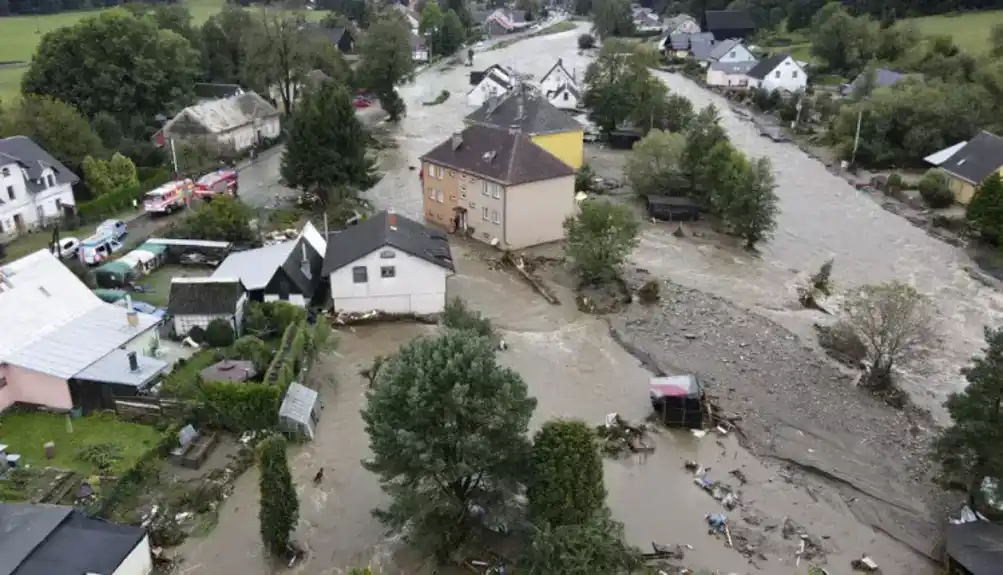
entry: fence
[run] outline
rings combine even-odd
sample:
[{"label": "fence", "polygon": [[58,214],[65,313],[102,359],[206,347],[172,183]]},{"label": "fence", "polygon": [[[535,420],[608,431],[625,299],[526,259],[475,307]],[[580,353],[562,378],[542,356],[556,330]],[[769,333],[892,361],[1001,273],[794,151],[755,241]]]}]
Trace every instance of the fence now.
[{"label": "fence", "polygon": [[133,396],[131,397],[113,397],[113,407],[116,414],[122,420],[151,425],[156,423],[164,418],[173,419],[179,419],[184,417],[187,408],[182,402],[170,399],[144,396]]}]

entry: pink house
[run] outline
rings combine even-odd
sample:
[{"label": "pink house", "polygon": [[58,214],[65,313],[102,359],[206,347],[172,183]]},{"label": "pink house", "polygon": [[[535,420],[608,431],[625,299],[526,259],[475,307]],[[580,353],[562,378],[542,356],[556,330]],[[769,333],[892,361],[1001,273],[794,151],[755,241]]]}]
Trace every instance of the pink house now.
[{"label": "pink house", "polygon": [[149,358],[128,357],[128,351],[143,352],[157,336],[158,318],[105,303],[95,296],[76,276],[48,251],[42,250],[0,268],[0,362],[0,412],[16,402],[67,411],[81,402],[95,383],[122,384],[135,381],[165,362]]}]

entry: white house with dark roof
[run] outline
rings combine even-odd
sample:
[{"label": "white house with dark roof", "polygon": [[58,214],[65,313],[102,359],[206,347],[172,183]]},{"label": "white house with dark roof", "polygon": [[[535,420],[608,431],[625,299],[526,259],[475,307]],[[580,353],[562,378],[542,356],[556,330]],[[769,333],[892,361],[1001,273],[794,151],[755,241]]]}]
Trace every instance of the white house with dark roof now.
[{"label": "white house with dark roof", "polygon": [[569,83],[562,86],[545,94],[548,102],[558,109],[567,110],[576,110],[579,106],[581,98],[581,94],[576,85]]},{"label": "white house with dark roof", "polygon": [[203,102],[186,108],[166,123],[155,138],[156,143],[165,143],[172,139],[181,140],[200,140],[232,152],[238,152],[249,149],[264,140],[277,138],[281,132],[279,111],[271,104],[255,92],[246,92],[229,98]]},{"label": "white house with dark roof", "polygon": [[752,61],[734,62],[711,62],[708,67],[705,79],[707,84],[711,86],[730,87],[747,87],[749,84],[749,72],[756,66],[757,62],[753,60]]},{"label": "white house with dark roof", "polygon": [[149,538],[144,528],[130,525],[122,525],[99,519],[95,519],[70,506],[35,504],[5,503],[0,506],[0,573],[7,575],[149,575],[154,571]]},{"label": "white house with dark roof", "polygon": [[368,312],[431,314],[443,312],[446,302],[446,280],[455,270],[446,234],[394,213],[384,211],[342,231],[330,234],[322,273],[329,278],[333,308],[335,312],[359,313]]},{"label": "white house with dark roof", "polygon": [[127,358],[129,352],[147,353],[158,339],[159,318],[103,302],[48,250],[41,250],[0,268],[0,407],[0,412],[16,403],[41,406],[56,410],[67,410],[79,406],[88,407],[85,400],[95,398],[92,385],[80,381],[95,382],[95,373],[119,375],[103,381],[113,384],[138,386],[144,383]]},{"label": "white house with dark roof", "polygon": [[779,53],[759,61],[748,73],[749,79],[749,88],[754,89],[763,89],[770,92],[780,90],[791,93],[805,90],[807,83],[807,73],[789,54]]},{"label": "white house with dark roof", "polygon": [[47,220],[60,217],[64,206],[75,206],[73,187],[79,180],[77,176],[32,140],[23,135],[0,139],[0,237],[17,235],[45,224]]},{"label": "white house with dark roof", "polygon": [[495,65],[485,70],[481,81],[467,94],[467,101],[470,106],[478,107],[482,105],[491,97],[500,97],[512,90],[515,84],[516,80],[514,72],[500,65]]},{"label": "white house with dark roof", "polygon": [[541,79],[539,83],[540,90],[546,94],[555,91],[565,85],[569,84],[577,86],[577,82],[573,71],[569,71],[565,66],[563,60],[559,58],[551,68]]},{"label": "white house with dark roof", "polygon": [[255,249],[231,253],[213,273],[211,277],[228,278],[238,278],[246,289],[250,300],[267,302],[284,301],[302,307],[309,305],[319,289],[323,279],[321,273],[326,243],[321,235],[309,223],[310,233],[305,229],[300,238]]},{"label": "white house with dark roof", "polygon": [[227,321],[238,337],[242,332],[242,324],[244,309],[247,299],[247,291],[238,277],[174,277],[171,282],[167,310],[172,319],[174,335],[184,338],[195,326],[205,330],[212,321],[219,319]]}]

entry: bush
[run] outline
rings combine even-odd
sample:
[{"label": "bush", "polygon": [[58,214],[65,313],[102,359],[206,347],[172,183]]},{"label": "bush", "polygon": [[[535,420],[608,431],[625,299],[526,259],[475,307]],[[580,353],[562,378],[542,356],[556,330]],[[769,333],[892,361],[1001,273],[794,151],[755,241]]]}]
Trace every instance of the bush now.
[{"label": "bush", "polygon": [[188,336],[195,342],[200,344],[205,341],[205,330],[199,326],[196,326],[191,328],[188,332]]},{"label": "bush", "polygon": [[445,102],[450,96],[450,92],[447,90],[443,90],[432,100],[427,102],[423,102],[423,106],[433,106],[441,104]]},{"label": "bush", "polygon": [[892,192],[895,192],[904,189],[905,185],[904,181],[901,175],[897,173],[893,173],[888,176],[886,183],[887,189]]},{"label": "bush", "polygon": [[595,47],[595,39],[592,35],[588,34],[583,34],[578,37],[577,42],[579,50],[586,50],[591,49]]},{"label": "bush", "polygon": [[595,174],[591,167],[587,164],[583,164],[580,169],[576,172],[575,179],[575,191],[580,192],[591,193],[595,191]]},{"label": "bush", "polygon": [[301,308],[287,302],[278,301],[265,303],[250,302],[245,310],[244,331],[248,334],[263,338],[267,338],[276,335],[284,334],[289,326],[306,319],[306,311]]},{"label": "bush", "polygon": [[599,450],[594,429],[581,420],[555,420],[546,422],[535,435],[530,459],[531,471],[527,487],[528,506],[530,517],[535,524],[545,523],[554,527],[558,526],[585,523],[604,509],[606,493],[604,485],[602,457]]},{"label": "bush", "polygon": [[656,302],[660,299],[660,283],[656,280],[648,280],[640,289],[638,293],[639,298],[642,303],[649,304]]},{"label": "bush", "polygon": [[205,332],[205,342],[210,346],[216,348],[228,347],[234,343],[235,336],[233,328],[227,320],[223,319],[214,319],[208,325]]},{"label": "bush", "polygon": [[442,322],[445,327],[456,330],[466,330],[471,331],[482,337],[491,338],[494,334],[493,329],[489,320],[476,311],[470,310],[462,299],[456,297],[446,304],[442,317]]},{"label": "bush", "polygon": [[306,355],[311,347],[310,336],[305,322],[289,325],[284,333],[278,350],[263,378],[264,383],[275,386],[284,391],[296,378],[300,371],[305,365]]},{"label": "bush", "polygon": [[931,169],[925,173],[918,186],[921,195],[930,207],[936,209],[946,208],[953,204],[954,199],[953,194],[950,190],[947,176],[941,170]]},{"label": "bush", "polygon": [[249,335],[245,335],[234,342],[232,350],[235,356],[240,359],[254,362],[256,373],[263,374],[272,360],[272,352],[269,346],[262,340],[256,337]]},{"label": "bush", "polygon": [[223,381],[201,381],[199,385],[202,400],[198,418],[203,424],[237,433],[274,428],[278,422],[278,411],[282,401],[283,389],[262,383],[252,382],[235,383]]},{"label": "bush", "polygon": [[82,222],[95,222],[108,216],[115,215],[131,208],[134,201],[140,202],[147,191],[171,181],[171,174],[165,170],[156,170],[137,185],[125,187],[108,193],[90,201],[78,204],[77,209]]}]

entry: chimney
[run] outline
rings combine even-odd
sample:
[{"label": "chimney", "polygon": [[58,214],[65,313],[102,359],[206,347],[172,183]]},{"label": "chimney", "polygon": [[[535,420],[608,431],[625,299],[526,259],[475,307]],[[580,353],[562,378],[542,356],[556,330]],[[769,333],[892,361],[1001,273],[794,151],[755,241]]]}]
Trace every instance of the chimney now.
[{"label": "chimney", "polygon": [[127,322],[130,327],[138,327],[138,315],[133,306],[131,296],[127,294],[125,299],[126,303],[126,312]]},{"label": "chimney", "polygon": [[129,364],[130,372],[138,372],[139,368],[137,356],[137,352],[129,352],[127,355]]},{"label": "chimney", "polygon": [[303,274],[307,279],[311,279],[311,267],[307,255],[306,245],[305,240],[301,242],[301,249],[302,255],[301,266],[301,270]]},{"label": "chimney", "polygon": [[397,230],[396,223],[396,217],[395,210],[392,208],[388,210],[388,225],[389,229],[395,231]]},{"label": "chimney", "polygon": [[452,134],[452,148],[454,151],[458,150],[461,146],[463,142],[462,133],[458,131]]}]

